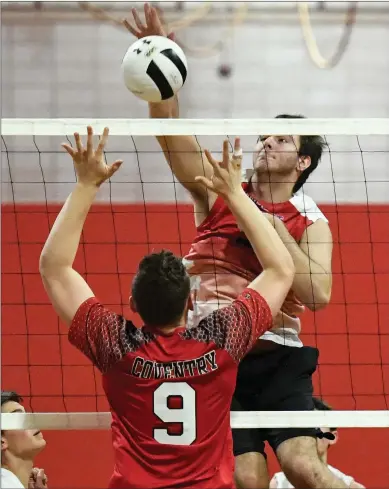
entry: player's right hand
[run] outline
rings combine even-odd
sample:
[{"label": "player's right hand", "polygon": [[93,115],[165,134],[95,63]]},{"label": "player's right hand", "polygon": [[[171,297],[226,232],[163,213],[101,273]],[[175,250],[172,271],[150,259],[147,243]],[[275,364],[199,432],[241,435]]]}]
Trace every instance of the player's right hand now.
[{"label": "player's right hand", "polygon": [[146,2],[144,6],[145,23],[142,22],[140,18],[136,9],[134,7],[131,11],[136,28],[126,19],[123,20],[123,24],[127,29],[130,32],[139,39],[145,37],[154,35],[167,37],[175,42],[175,37],[174,33],[167,34],[158,15],[157,10]]},{"label": "player's right hand", "polygon": [[229,141],[225,140],[223,144],[223,159],[220,163],[216,161],[208,150],[204,151],[206,157],[213,168],[213,175],[210,179],[202,176],[196,176],[195,181],[200,183],[210,190],[225,198],[230,196],[236,192],[242,192],[242,163],[243,155],[240,143],[240,138],[235,138],[234,151],[233,155],[230,155],[229,150]]},{"label": "player's right hand", "polygon": [[103,182],[111,177],[120,167],[123,162],[122,160],[117,160],[109,166],[105,161],[104,149],[108,139],[109,130],[106,126],[95,151],[93,147],[93,131],[92,127],[88,126],[87,131],[87,147],[84,149],[79,133],[74,134],[76,149],[68,144],[62,144],[62,146],[69,154],[73,159],[74,166],[77,176],[77,181],[82,184],[95,186],[99,187]]}]

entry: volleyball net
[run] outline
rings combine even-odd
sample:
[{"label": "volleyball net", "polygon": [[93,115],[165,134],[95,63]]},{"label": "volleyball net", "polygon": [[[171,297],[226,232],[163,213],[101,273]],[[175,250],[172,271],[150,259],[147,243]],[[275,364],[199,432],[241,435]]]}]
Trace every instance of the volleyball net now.
[{"label": "volleyball net", "polygon": [[389,427],[389,119],[148,120],[36,120],[2,119],[2,390],[15,390],[23,396],[30,414],[2,415],[2,429],[34,427],[57,430],[76,429],[108,429],[110,420],[108,405],[101,386],[99,373],[67,342],[67,330],[59,321],[44,291],[38,271],[39,255],[58,211],[76,183],[71,158],[59,147],[62,142],[73,141],[74,131],[86,135],[86,125],[92,125],[96,135],[107,125],[111,131],[106,151],[107,160],[124,159],[123,167],[102,187],[86,221],[75,267],[87,280],[97,297],[107,306],[140,324],[139,318],[132,315],[128,305],[129,289],[140,258],[151,251],[167,248],[182,256],[186,254],[195,235],[192,205],[185,191],[174,177],[156,140],[155,135],[195,135],[200,146],[220,156],[223,139],[240,135],[244,151],[244,177],[250,174],[253,149],[260,134],[323,135],[328,144],[321,162],[304,187],[304,192],[316,201],[329,220],[334,239],[333,290],[330,304],[322,311],[304,313],[301,338],[304,344],[319,347],[320,365],[314,377],[315,393],[334,407],[332,412],[282,412],[232,413],[232,426],[237,427]]}]

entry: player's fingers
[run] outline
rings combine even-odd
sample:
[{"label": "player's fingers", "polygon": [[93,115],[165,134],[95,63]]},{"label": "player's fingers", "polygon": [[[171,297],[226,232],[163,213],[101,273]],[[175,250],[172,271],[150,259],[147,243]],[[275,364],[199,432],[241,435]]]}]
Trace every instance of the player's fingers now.
[{"label": "player's fingers", "polygon": [[45,473],[44,469],[41,469],[42,473],[41,471],[40,477],[42,482],[42,487],[47,487],[48,482],[48,478],[46,474]]},{"label": "player's fingers", "polygon": [[132,14],[136,25],[137,27],[140,31],[144,31],[145,29],[145,27],[142,22],[138,14],[136,9],[134,7],[132,10]]},{"label": "player's fingers", "polygon": [[220,168],[219,164],[213,157],[209,151],[210,150],[204,150],[204,153],[209,163],[210,163],[214,170],[215,174],[221,175],[220,174]]},{"label": "player's fingers", "polygon": [[74,133],[75,142],[76,144],[77,150],[80,154],[82,152],[83,148],[81,140],[79,133]]},{"label": "player's fingers", "polygon": [[35,475],[33,477],[35,483],[35,487],[39,487],[38,488],[42,487],[42,475],[43,469],[37,469],[37,471]]},{"label": "player's fingers", "polygon": [[243,152],[242,148],[240,144],[240,138],[235,138],[234,147],[234,151],[232,155],[232,160],[236,163],[240,165],[241,162],[243,157]]},{"label": "player's fingers", "polygon": [[65,143],[61,144],[61,145],[68,153],[72,158],[74,157],[76,152],[75,151],[71,146]]},{"label": "player's fingers", "polygon": [[171,32],[167,37],[171,40],[175,42],[176,42],[176,36],[174,32]]},{"label": "player's fingers", "polygon": [[230,161],[229,142],[228,139],[227,139],[223,141],[223,167],[227,169]]},{"label": "player's fingers", "polygon": [[91,126],[88,126],[87,129],[87,154],[90,155],[92,154],[93,148],[93,130]]},{"label": "player's fingers", "polygon": [[129,22],[127,19],[123,19],[122,22],[122,23],[130,33],[134,35],[135,37],[140,38],[138,37],[142,34],[134,28]]},{"label": "player's fingers", "polygon": [[200,176],[196,176],[198,177],[195,177],[195,181],[201,184],[210,190],[214,190],[214,186],[211,180],[205,177]]},{"label": "player's fingers", "polygon": [[148,26],[149,28],[152,22],[152,14],[153,8],[147,3],[145,3],[144,7],[144,11],[147,28]]},{"label": "player's fingers", "polygon": [[96,151],[96,155],[97,157],[101,157],[102,154],[105,147],[106,143],[108,139],[109,132],[109,128],[107,127],[105,127],[102,135],[100,138],[100,140]]},{"label": "player's fingers", "polygon": [[242,151],[240,137],[236,137],[234,143],[234,151],[233,155],[237,157],[241,157],[242,155]]},{"label": "player's fingers", "polygon": [[116,161],[110,165],[108,172],[109,176],[109,178],[117,171],[118,171],[121,166],[123,162],[123,160],[118,160]]},{"label": "player's fingers", "polygon": [[149,27],[152,26],[156,34],[158,31],[158,35],[166,35],[163,29],[162,24],[157,11],[153,6],[150,10],[150,22]]}]

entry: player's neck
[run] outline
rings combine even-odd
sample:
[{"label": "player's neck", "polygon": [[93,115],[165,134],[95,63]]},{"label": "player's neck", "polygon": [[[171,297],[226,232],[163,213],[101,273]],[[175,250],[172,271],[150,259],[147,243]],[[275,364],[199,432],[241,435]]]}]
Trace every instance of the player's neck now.
[{"label": "player's neck", "polygon": [[282,177],[277,177],[277,181],[269,181],[269,175],[258,176],[258,175],[254,173],[251,182],[252,191],[257,198],[266,202],[276,203],[280,203],[288,201],[291,197],[293,193],[293,189],[294,183],[289,181],[283,181]]},{"label": "player's neck", "polygon": [[327,453],[324,453],[320,455],[320,460],[326,465],[328,464],[328,460]]},{"label": "player's neck", "polygon": [[2,468],[6,469],[15,474],[25,488],[28,488],[28,483],[33,466],[33,460],[25,460],[15,457],[11,457],[6,463],[2,463]]},{"label": "player's neck", "polygon": [[169,334],[173,333],[176,329],[181,328],[186,328],[186,319],[187,318],[183,317],[178,324],[171,325],[167,325],[155,326],[155,328],[160,330],[161,332],[165,334]]}]

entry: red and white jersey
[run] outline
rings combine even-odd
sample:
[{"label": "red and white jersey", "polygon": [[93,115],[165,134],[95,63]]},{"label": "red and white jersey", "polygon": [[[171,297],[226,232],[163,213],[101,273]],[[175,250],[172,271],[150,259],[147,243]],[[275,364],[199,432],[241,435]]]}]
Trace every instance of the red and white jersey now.
[{"label": "red and white jersey", "polygon": [[[278,489],[295,489],[292,485],[288,480],[283,472],[277,472],[273,477],[271,482],[272,486]],[[346,475],[337,469],[329,465],[328,467],[332,473],[342,481],[349,487],[353,481],[354,483],[354,478],[350,476]]]},{"label": "red and white jersey", "polygon": [[[192,284],[195,308],[190,318],[190,326],[196,325],[201,319],[217,308],[230,304],[244,288],[261,273],[262,268],[248,240],[238,227],[235,218],[222,198],[218,197],[208,216],[197,229],[197,235],[188,254],[184,260],[189,273],[192,277]],[[319,219],[328,221],[312,199],[304,194],[302,190],[297,193],[287,202],[273,204],[265,201],[259,201],[249,193],[249,184],[245,183],[241,185],[261,211],[275,215],[282,221],[293,238],[299,243],[307,227]],[[298,336],[301,329],[299,316],[304,309],[292,292],[287,297],[289,315],[281,311],[275,318],[272,330],[266,333],[261,339],[270,340],[280,344],[291,346],[303,346]],[[291,310],[291,304],[296,306]]]},{"label": "red and white jersey", "polygon": [[179,328],[169,333],[147,326],[139,329],[119,315],[108,310],[93,297],[81,305],[73,320],[69,333],[69,341],[86,355],[103,374],[103,387],[111,408],[112,416],[112,430],[115,465],[109,487],[117,489],[150,488],[173,488],[230,489],[234,487],[233,476],[234,464],[230,423],[230,406],[235,386],[238,363],[253,346],[259,336],[272,326],[272,314],[265,300],[254,289],[245,289],[235,302],[203,319],[195,329]]}]

